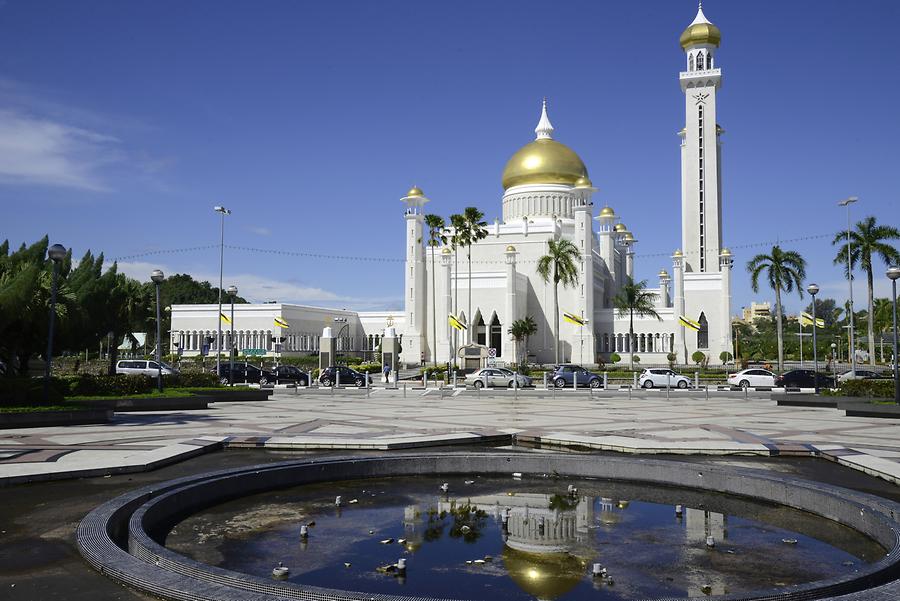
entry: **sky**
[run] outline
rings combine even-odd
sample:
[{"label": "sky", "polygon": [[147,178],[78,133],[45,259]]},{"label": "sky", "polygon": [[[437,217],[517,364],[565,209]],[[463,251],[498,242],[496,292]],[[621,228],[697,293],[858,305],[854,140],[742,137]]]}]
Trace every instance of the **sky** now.
[{"label": "sky", "polygon": [[[533,138],[542,98],[547,97],[556,138],[580,154],[598,191],[594,205],[610,204],[638,238],[635,276],[652,284],[680,242],[679,130],[684,126],[684,99],[677,80],[685,60],[677,38],[697,13],[694,0],[511,2],[332,1],[328,2],[199,0],[105,1],[0,0],[0,239],[30,243],[46,234],[80,256],[89,249],[119,260],[121,270],[144,281],[155,267],[218,283],[219,204],[232,210],[225,223],[225,286],[236,284],[245,298],[370,310],[402,307],[403,205],[399,200],[414,183],[432,199],[427,209],[446,217],[468,206],[479,206],[491,224],[501,213],[501,172],[510,155]],[[724,71],[717,110],[724,133],[722,178],[725,245],[735,253],[734,311],[754,300],[771,300],[771,291],[752,292],[745,262],[776,243],[801,253],[823,297],[845,298],[847,286],[833,260],[832,236],[846,226],[847,214],[836,202],[855,194],[852,219],[873,215],[882,223],[900,226],[900,48],[896,45],[900,6],[895,0],[749,2],[706,0],[704,14],[723,31],[716,64]],[[794,312],[809,301],[789,294],[785,307]],[[876,294],[887,295],[889,287],[879,264]]]}]

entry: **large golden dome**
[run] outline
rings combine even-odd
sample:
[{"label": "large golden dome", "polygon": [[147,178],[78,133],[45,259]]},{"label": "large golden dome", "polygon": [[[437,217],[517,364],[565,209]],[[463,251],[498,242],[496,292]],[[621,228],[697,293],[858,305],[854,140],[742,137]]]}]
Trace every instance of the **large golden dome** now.
[{"label": "large golden dome", "polygon": [[560,184],[575,185],[579,178],[588,176],[586,167],[578,155],[565,145],[549,138],[534,140],[520,149],[508,161],[502,175],[502,184],[505,189],[522,184]]},{"label": "large golden dome", "polygon": [[721,37],[721,33],[718,27],[708,21],[703,13],[701,4],[696,18],[683,32],[680,37],[680,44],[683,49],[696,45],[703,44],[709,44],[719,48]]}]

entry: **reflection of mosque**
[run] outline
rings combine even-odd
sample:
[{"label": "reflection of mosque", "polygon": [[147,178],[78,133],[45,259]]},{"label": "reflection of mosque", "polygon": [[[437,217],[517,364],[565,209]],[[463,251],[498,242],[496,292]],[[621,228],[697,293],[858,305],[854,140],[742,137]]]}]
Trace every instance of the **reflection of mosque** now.
[{"label": "reflection of mosque", "polygon": [[[684,513],[685,539],[686,544],[684,548],[687,559],[691,558],[698,554],[707,552],[705,548],[707,537],[712,537],[717,545],[727,540],[727,525],[726,516],[720,513],[699,509],[685,508]],[[689,596],[722,595],[727,593],[725,580],[721,575],[713,573],[701,573],[690,571],[686,575],[689,582],[687,587]]]}]

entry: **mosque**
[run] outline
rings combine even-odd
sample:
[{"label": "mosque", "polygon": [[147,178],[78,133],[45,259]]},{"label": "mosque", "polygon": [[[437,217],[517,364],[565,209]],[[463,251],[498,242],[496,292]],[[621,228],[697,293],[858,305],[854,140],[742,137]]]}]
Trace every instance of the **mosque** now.
[{"label": "mosque", "polygon": [[[636,353],[644,364],[664,364],[670,352],[686,363],[697,349],[716,364],[722,352],[733,352],[730,323],[732,255],[722,241],[721,138],[724,131],[716,121],[716,99],[723,77],[715,55],[721,40],[720,30],[706,18],[701,7],[679,39],[685,54],[685,68],[678,77],[685,103],[685,124],[679,133],[681,156],[681,244],[647,290],[654,294],[657,317],[634,316],[634,340],[629,340],[629,317],[615,310],[615,298],[633,276],[637,233],[618,220],[614,208],[598,201],[587,168],[576,152],[555,138],[545,100],[533,140],[512,154],[502,174],[502,216],[486,226],[487,236],[467,248],[445,244],[428,248],[425,220],[429,198],[416,186],[403,197],[405,226],[404,305],[402,312],[360,312],[285,304],[235,305],[235,339],[223,332],[222,348],[254,349],[270,356],[275,351],[273,337],[284,337],[283,354],[303,354],[316,351],[324,326],[337,326],[338,350],[375,351],[386,327],[393,327],[402,339],[401,361],[408,364],[437,361],[442,364],[474,349],[498,362],[511,363],[523,355],[529,362],[552,363],[557,359],[555,331],[559,322],[559,361],[592,364],[618,354]],[[173,305],[171,341],[185,356],[203,353],[205,340],[216,351],[217,305]],[[567,287],[546,282],[538,273],[538,260],[548,253],[550,241],[570,240],[578,250],[575,284]],[[519,350],[508,332],[513,321],[531,317],[538,329]],[[451,327],[452,320],[465,329]]]}]

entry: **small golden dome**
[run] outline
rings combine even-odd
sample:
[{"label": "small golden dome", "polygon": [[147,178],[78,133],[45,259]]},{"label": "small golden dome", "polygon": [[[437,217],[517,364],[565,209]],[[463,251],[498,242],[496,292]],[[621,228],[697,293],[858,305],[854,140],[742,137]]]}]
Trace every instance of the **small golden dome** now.
[{"label": "small golden dome", "polygon": [[623,239],[627,242],[631,242],[635,241],[633,234],[629,231],[625,231],[623,235]]},{"label": "small golden dome", "polygon": [[515,246],[511,245],[508,245],[506,248],[506,252],[516,252],[516,250]]},{"label": "small golden dome", "polygon": [[677,250],[673,253],[673,257],[683,257],[683,254],[681,250],[679,249],[675,249]]},{"label": "small golden dome", "polygon": [[594,187],[591,181],[588,177],[582,176],[577,179],[574,185],[575,188],[579,188],[584,189]]},{"label": "small golden dome", "polygon": [[731,256],[732,256],[732,252],[727,248],[723,248],[720,254],[720,256],[726,257]]},{"label": "small golden dome", "polygon": [[684,30],[680,37],[680,45],[684,50],[691,46],[702,44],[707,44],[719,47],[721,39],[721,33],[719,29],[706,18],[700,6],[696,17],[692,23]]},{"label": "small golden dome", "polygon": [[668,278],[668,274],[666,270],[661,270],[659,273],[659,277],[662,278]]},{"label": "small golden dome", "polygon": [[407,193],[406,196],[409,197],[420,197],[424,196],[424,194],[422,190],[418,187],[414,185]]},{"label": "small golden dome", "polygon": [[441,251],[443,255],[448,255],[452,254],[452,252],[449,247],[444,247],[442,251]]},{"label": "small golden dome", "polygon": [[615,231],[620,233],[628,231],[627,230],[627,226],[623,223],[619,223],[615,225],[614,230]]},{"label": "small golden dome", "polygon": [[614,218],[615,216],[614,210],[610,206],[606,206],[602,208],[599,214],[600,217],[609,218]]},{"label": "small golden dome", "polygon": [[503,188],[508,189],[514,186],[529,184],[557,184],[576,185],[580,178],[588,179],[587,169],[578,155],[568,147],[550,138],[542,138],[525,145],[510,158],[505,167],[502,177]]}]

